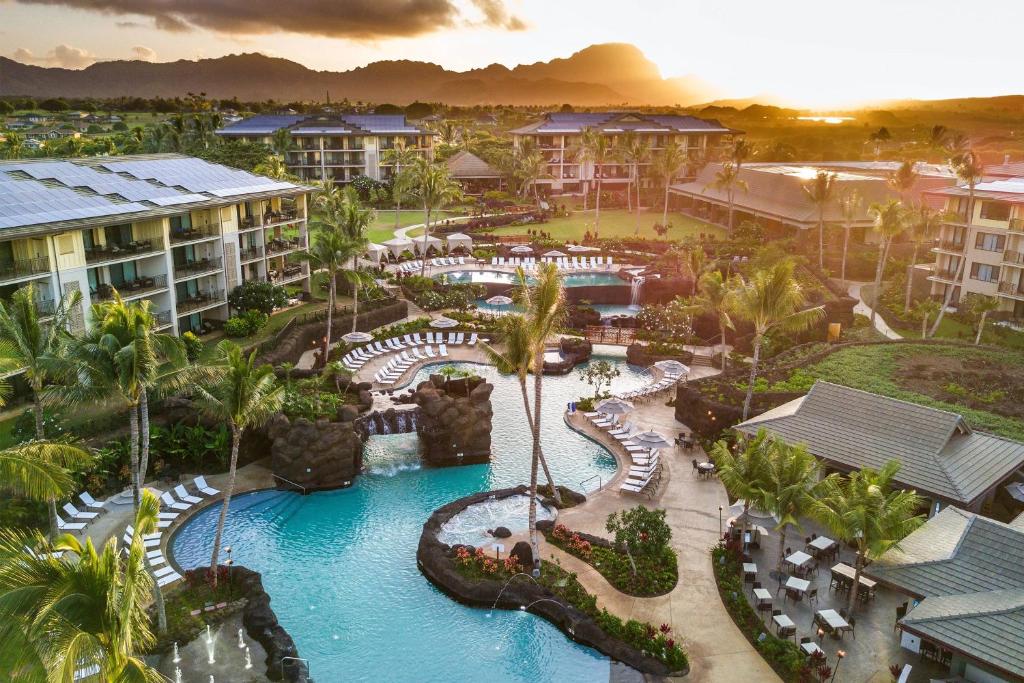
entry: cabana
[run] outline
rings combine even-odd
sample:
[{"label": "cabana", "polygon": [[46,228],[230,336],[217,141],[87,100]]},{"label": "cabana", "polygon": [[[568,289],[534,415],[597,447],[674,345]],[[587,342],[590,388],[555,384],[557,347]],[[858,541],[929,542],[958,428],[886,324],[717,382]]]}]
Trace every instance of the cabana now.
[{"label": "cabana", "polygon": [[380,244],[370,243],[367,248],[366,258],[378,265],[385,256],[388,251],[388,248]]},{"label": "cabana", "polygon": [[468,253],[472,248],[472,238],[466,234],[460,233],[454,233],[447,236],[446,240],[449,251],[459,248],[464,248]]},{"label": "cabana", "polygon": [[415,253],[422,255],[427,254],[432,247],[437,253],[441,251],[442,244],[441,240],[434,237],[429,237],[425,235],[414,238],[411,242]]},{"label": "cabana", "polygon": [[413,243],[410,239],[402,237],[397,237],[390,240],[383,242],[383,246],[386,247],[397,259],[405,251],[413,251]]}]

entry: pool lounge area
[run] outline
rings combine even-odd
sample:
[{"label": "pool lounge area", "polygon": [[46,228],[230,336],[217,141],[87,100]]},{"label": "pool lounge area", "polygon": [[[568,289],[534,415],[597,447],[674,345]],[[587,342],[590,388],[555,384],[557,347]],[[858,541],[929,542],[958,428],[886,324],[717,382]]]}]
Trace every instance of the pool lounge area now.
[{"label": "pool lounge area", "polygon": [[[510,286],[517,284],[518,278],[514,271],[482,270],[456,270],[433,275],[435,280],[445,281],[452,284],[506,284]],[[628,287],[629,283],[625,281],[613,272],[579,272],[577,273],[566,273],[563,277],[564,286],[568,288],[590,286],[615,286]],[[528,276],[527,281],[532,283],[532,279]]]}]

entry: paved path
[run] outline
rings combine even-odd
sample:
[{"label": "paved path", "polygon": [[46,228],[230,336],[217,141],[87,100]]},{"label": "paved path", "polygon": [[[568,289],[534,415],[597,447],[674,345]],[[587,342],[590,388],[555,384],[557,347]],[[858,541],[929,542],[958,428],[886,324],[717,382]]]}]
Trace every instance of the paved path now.
[{"label": "paved path", "polygon": [[[863,315],[870,319],[872,310],[864,301],[861,296],[861,290],[863,286],[870,283],[848,282],[848,294],[852,297],[858,300],[853,310],[855,314]],[[902,336],[889,327],[881,315],[876,315],[874,325],[877,331],[887,338],[894,340],[902,339]]]}]

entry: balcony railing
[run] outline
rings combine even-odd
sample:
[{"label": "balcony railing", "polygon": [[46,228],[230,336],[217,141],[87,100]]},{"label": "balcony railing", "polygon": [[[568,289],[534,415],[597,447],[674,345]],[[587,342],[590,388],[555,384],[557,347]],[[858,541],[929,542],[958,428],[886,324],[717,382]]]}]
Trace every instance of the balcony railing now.
[{"label": "balcony railing", "polygon": [[220,226],[209,224],[201,226],[193,226],[186,230],[182,230],[171,233],[170,238],[172,243],[182,243],[211,238],[220,237]]},{"label": "balcony railing", "polygon": [[269,277],[270,282],[281,282],[309,274],[302,264],[290,264],[285,266],[282,271],[271,271]]},{"label": "balcony railing", "polygon": [[284,210],[286,211],[274,212],[267,212],[263,217],[263,223],[264,227],[268,227],[272,225],[294,221],[299,219],[296,211],[292,210]]},{"label": "balcony railing", "polygon": [[173,321],[171,311],[167,310],[168,311],[162,311],[154,314],[154,326],[156,329],[160,329],[171,326]]},{"label": "balcony railing", "polygon": [[151,240],[143,240],[129,242],[125,244],[110,243],[103,247],[86,248],[85,253],[87,263],[93,263],[123,258],[129,258],[153,252],[156,248]]},{"label": "balcony railing", "polygon": [[1003,282],[998,283],[998,290],[999,294],[1017,297],[1024,297],[1024,283]]},{"label": "balcony railing", "polygon": [[49,261],[45,256],[40,258],[15,260],[12,262],[4,264],[0,264],[0,281],[10,280],[40,274],[45,274],[50,272]]},{"label": "balcony railing", "polygon": [[263,246],[253,246],[240,250],[240,262],[246,262],[262,258],[264,253]]},{"label": "balcony railing", "polygon": [[55,315],[55,303],[53,299],[35,299],[35,306],[38,314],[43,317]]},{"label": "balcony railing", "polygon": [[257,216],[247,216],[241,219],[240,230],[247,230],[263,227],[262,221]]},{"label": "balcony railing", "polygon": [[167,276],[162,274],[153,276],[144,276],[115,286],[105,283],[98,284],[94,294],[95,298],[101,301],[113,300],[115,289],[123,297],[132,297],[167,287]]},{"label": "balcony railing", "polygon": [[951,281],[955,280],[957,276],[957,270],[945,269],[936,269],[932,275],[933,278]]},{"label": "balcony railing", "polygon": [[939,240],[936,245],[937,250],[950,251],[960,253],[964,251],[964,242],[959,240]]},{"label": "balcony railing", "polygon": [[276,238],[269,241],[266,246],[267,255],[284,253],[306,248],[307,242],[302,236],[291,239],[284,239]]},{"label": "balcony railing", "polygon": [[217,257],[215,258],[207,258],[199,259],[181,264],[175,264],[174,268],[176,277],[185,275],[217,270],[222,269],[222,258]]},{"label": "balcony railing", "polygon": [[1008,230],[1011,232],[1021,233],[1024,234],[1024,218],[1010,218],[1008,226]]},{"label": "balcony railing", "polygon": [[1009,250],[1003,252],[1002,262],[1017,265],[1024,265],[1024,252]]},{"label": "balcony railing", "polygon": [[216,304],[225,303],[225,296],[223,290],[207,290],[178,300],[176,308],[178,316],[183,315],[193,311],[208,307]]}]

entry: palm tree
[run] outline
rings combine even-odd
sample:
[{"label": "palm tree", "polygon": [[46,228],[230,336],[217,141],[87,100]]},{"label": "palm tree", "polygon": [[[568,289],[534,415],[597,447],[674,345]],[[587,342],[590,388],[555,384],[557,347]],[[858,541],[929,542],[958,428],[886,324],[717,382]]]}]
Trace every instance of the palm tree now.
[{"label": "palm tree", "polygon": [[[898,548],[901,540],[923,523],[925,517],[915,514],[921,507],[924,500],[913,490],[892,490],[893,479],[901,467],[898,461],[892,459],[877,471],[867,468],[853,472],[845,477],[830,477],[822,481],[820,494],[813,506],[813,513],[839,541],[855,544],[857,549],[852,586],[858,587],[865,560],[876,559],[889,549]],[[859,590],[855,588],[850,591],[848,614],[853,615]]]},{"label": "palm tree", "polygon": [[942,223],[948,219],[948,214],[931,208],[927,203],[922,201],[909,210],[908,217],[912,231],[913,243],[913,250],[909,273],[907,279],[904,296],[904,313],[908,313],[910,309],[913,284],[913,270],[916,265],[919,249],[922,243],[931,240],[933,235],[937,233]]},{"label": "palm tree", "polygon": [[373,277],[358,268],[358,257],[365,254],[370,242],[366,235],[367,230],[377,214],[372,208],[364,208],[355,189],[350,186],[345,189],[344,197],[338,217],[340,231],[348,240],[347,248],[351,255],[352,270],[345,271],[345,277],[353,288],[353,309],[352,332],[357,331],[359,294],[360,287],[372,283]]},{"label": "palm tree", "polygon": [[[532,435],[534,419],[529,400],[527,388],[527,376],[533,367],[534,356],[529,337],[529,328],[526,318],[521,314],[514,314],[501,317],[499,325],[503,334],[505,352],[500,352],[485,342],[482,346],[486,354],[499,371],[506,374],[516,374],[519,383],[528,425]],[[539,455],[540,463],[557,504],[561,505],[561,495],[555,485],[541,448]]]},{"label": "palm tree", "polygon": [[[421,201],[424,212],[425,223],[424,242],[425,246],[430,235],[432,213],[448,204],[457,200],[462,196],[460,185],[450,177],[447,165],[433,163],[424,157],[419,156],[410,168],[410,189]],[[420,276],[425,277],[425,271],[428,259],[424,258]]]},{"label": "palm tree", "polygon": [[775,528],[779,535],[779,555],[776,570],[781,573],[785,555],[787,528],[791,526],[801,533],[801,520],[807,517],[813,509],[816,493],[819,487],[820,462],[802,445],[791,446],[776,438],[770,438],[770,444],[767,449],[767,467],[759,491],[754,495],[760,508],[774,514],[778,521]]},{"label": "palm tree", "polygon": [[687,309],[694,314],[705,314],[715,316],[719,324],[720,338],[721,368],[724,373],[727,366],[727,361],[725,349],[726,339],[726,329],[735,329],[729,313],[733,303],[733,290],[732,285],[728,278],[724,278],[719,270],[713,270],[700,277],[700,286]]},{"label": "palm tree", "polygon": [[[966,184],[968,189],[968,195],[966,223],[965,245],[972,243],[972,236],[971,232],[973,223],[975,200],[975,189],[978,183],[982,179],[984,167],[980,158],[973,151],[969,150],[955,153],[950,162],[960,181]],[[942,306],[929,332],[929,337],[933,337],[941,324],[945,312],[950,305],[954,291],[961,285],[967,260],[965,256],[960,256],[956,273],[951,284],[947,284]]]},{"label": "palm tree", "polygon": [[785,333],[805,330],[823,317],[825,309],[821,306],[804,309],[805,297],[802,286],[794,277],[794,263],[789,259],[778,262],[770,268],[754,272],[749,280],[738,285],[734,295],[734,312],[742,319],[748,320],[754,325],[753,355],[743,411],[743,420],[748,419],[758,369],[762,345],[766,334],[773,332]]},{"label": "palm tree", "polygon": [[619,158],[629,165],[630,171],[630,184],[626,191],[628,196],[631,187],[635,187],[636,195],[635,234],[639,235],[640,227],[639,217],[640,209],[640,166],[649,160],[651,152],[649,139],[627,130],[620,138],[617,145]]},{"label": "palm tree", "polygon": [[11,130],[4,131],[4,154],[7,159],[16,159],[21,158],[24,152],[24,140],[23,136],[16,132]]},{"label": "palm tree", "polygon": [[836,174],[823,171],[818,171],[813,181],[803,188],[808,199],[818,210],[818,227],[819,257],[818,261],[819,269],[824,269],[823,255],[824,251],[824,214],[837,189]]},{"label": "palm tree", "polygon": [[268,156],[266,160],[256,165],[253,169],[254,174],[260,175],[279,180],[289,180],[295,177],[291,174],[282,158],[277,156]]},{"label": "palm tree", "polygon": [[841,194],[838,200],[840,211],[843,218],[843,246],[841,268],[841,280],[845,281],[848,249],[848,244],[853,225],[853,221],[859,214],[862,203],[862,199],[859,193],[855,188]]},{"label": "palm tree", "polygon": [[391,166],[393,170],[392,174],[393,198],[395,205],[395,222],[394,226],[397,230],[400,225],[400,212],[401,202],[405,195],[407,180],[403,175],[403,170],[411,165],[417,157],[421,156],[416,150],[408,148],[404,139],[400,138],[393,148],[387,149],[382,152],[380,162],[383,165]]},{"label": "palm tree", "polygon": [[663,181],[664,192],[663,203],[663,217],[662,224],[667,226],[668,220],[669,190],[673,179],[679,175],[680,170],[686,164],[687,158],[685,149],[674,140],[670,140],[659,154],[655,156],[652,168],[652,173]]},{"label": "palm tree", "polygon": [[[55,441],[28,441],[0,451],[0,489],[27,498],[51,503],[55,500],[70,495],[74,490],[76,483],[69,470],[87,464],[91,459],[90,453],[70,443]],[[55,513],[50,525],[56,528]],[[51,538],[56,538],[56,534],[51,534]]]},{"label": "palm tree", "polygon": [[[24,378],[31,389],[35,422],[35,439],[42,442],[45,438],[42,399],[44,384],[51,378],[54,360],[62,354],[68,341],[67,332],[70,314],[79,304],[81,296],[77,291],[59,306],[52,320],[45,324],[41,324],[34,284],[30,283],[12,293],[9,303],[0,302],[0,341],[3,345],[2,358],[15,369],[22,369]],[[48,503],[51,538],[56,538],[57,532],[55,499],[49,499]]]},{"label": "palm tree", "polygon": [[759,491],[763,485],[768,471],[768,449],[770,445],[770,438],[765,430],[760,430],[754,438],[741,441],[737,444],[738,452],[734,453],[723,439],[713,446],[711,454],[722,482],[729,494],[735,499],[742,499],[744,503],[741,528],[741,539],[745,535],[750,507],[755,501]]},{"label": "palm tree", "polygon": [[224,526],[235,483],[239,445],[245,430],[251,427],[260,427],[279,409],[283,401],[284,389],[277,384],[271,365],[256,366],[256,350],[246,356],[238,346],[226,339],[217,345],[217,363],[222,369],[221,379],[209,387],[197,387],[198,402],[200,409],[215,419],[227,422],[232,434],[232,442],[228,480],[215,534],[210,569],[212,585],[216,588],[218,559]]},{"label": "palm tree", "polygon": [[981,339],[988,314],[999,309],[999,300],[995,297],[972,293],[965,297],[965,306],[970,313],[978,318],[978,326],[974,344],[976,345],[980,344]]},{"label": "palm tree", "polygon": [[327,359],[331,345],[333,318],[337,296],[337,274],[356,254],[352,248],[352,243],[341,231],[337,216],[325,214],[315,225],[315,230],[308,249],[297,256],[301,259],[310,262],[314,268],[326,270],[328,279],[328,304],[323,352],[323,361]]},{"label": "palm tree", "polygon": [[738,188],[746,192],[748,188],[747,182],[739,177],[739,168],[730,162],[726,162],[722,166],[715,174],[714,179],[709,187],[719,191],[724,191],[726,194],[728,209],[728,223],[727,225],[730,236],[732,234],[734,219],[734,198],[736,189]]},{"label": "palm tree", "polygon": [[520,152],[513,157],[514,177],[519,184],[519,191],[522,196],[526,196],[528,188],[532,189],[535,202],[539,203],[538,180],[548,176],[548,161],[540,151],[524,151],[520,148]]},{"label": "palm tree", "polygon": [[870,320],[873,327],[881,295],[881,284],[891,244],[895,237],[902,233],[905,229],[907,224],[907,212],[900,201],[895,199],[890,199],[884,204],[874,203],[869,207],[868,212],[874,219],[873,229],[880,236],[879,249],[872,300],[872,308]]},{"label": "palm tree", "polygon": [[903,161],[896,170],[888,174],[886,180],[887,185],[894,191],[898,193],[900,201],[906,203],[906,193],[912,190],[917,181],[919,176],[915,169],[915,163],[910,161]]},{"label": "palm tree", "polygon": [[738,171],[746,160],[753,156],[755,149],[754,145],[742,138],[736,138],[729,150],[729,159]]},{"label": "palm tree", "polygon": [[287,128],[281,128],[274,131],[271,137],[271,147],[274,152],[278,156],[280,160],[284,161],[287,153],[293,146],[291,131]]},{"label": "palm tree", "polygon": [[[594,176],[596,180],[595,217],[595,235],[599,234],[601,195],[603,176],[603,168],[614,156],[614,149],[610,137],[602,134],[600,130],[588,128],[582,132],[579,145],[575,149],[574,156],[581,165],[589,161],[594,167]],[[586,193],[583,200],[586,204]]]},{"label": "palm tree", "polygon": [[313,200],[315,206],[324,214],[329,217],[338,213],[345,200],[344,188],[336,184],[333,178],[326,178],[320,184],[320,188],[316,193]]},{"label": "palm tree", "polygon": [[926,297],[917,301],[911,310],[913,318],[921,321],[921,338],[925,339],[927,335],[927,324],[931,317],[939,312],[940,302],[930,297]]},{"label": "palm tree", "polygon": [[76,671],[98,665],[100,680],[158,683],[165,679],[145,663],[142,655],[155,643],[146,611],[147,597],[154,583],[145,566],[145,552],[142,535],[155,526],[160,502],[147,491],[135,519],[134,536],[126,549],[119,549],[117,537],[109,539],[99,552],[88,537],[83,543],[67,533],[51,545],[37,534],[11,529],[0,530],[0,669],[15,673],[13,679],[73,681]]}]

